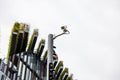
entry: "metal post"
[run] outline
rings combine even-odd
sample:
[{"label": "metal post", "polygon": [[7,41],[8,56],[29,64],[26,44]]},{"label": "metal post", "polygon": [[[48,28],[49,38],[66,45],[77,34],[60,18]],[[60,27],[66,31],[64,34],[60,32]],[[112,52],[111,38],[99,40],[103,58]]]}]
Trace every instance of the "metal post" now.
[{"label": "metal post", "polygon": [[49,34],[48,37],[48,48],[47,61],[47,80],[51,80],[49,78],[49,64],[52,63],[53,63],[53,34]]},{"label": "metal post", "polygon": [[53,34],[49,34],[48,37],[48,48],[47,61],[47,80],[53,80],[53,69],[54,71],[53,67],[54,69],[53,62],[53,40],[60,36],[61,36],[65,34],[70,34],[70,33],[67,29],[66,30],[67,26],[62,26],[61,28],[63,31],[64,32],[53,37]]}]

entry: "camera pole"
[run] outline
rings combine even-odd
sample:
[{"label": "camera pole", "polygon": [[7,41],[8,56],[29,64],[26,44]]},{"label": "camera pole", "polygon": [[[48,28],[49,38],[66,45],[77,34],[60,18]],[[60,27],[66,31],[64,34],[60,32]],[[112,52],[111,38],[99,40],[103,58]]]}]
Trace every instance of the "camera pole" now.
[{"label": "camera pole", "polygon": [[70,33],[67,29],[66,30],[67,26],[62,26],[61,28],[63,31],[64,32],[53,37],[53,34],[49,34],[48,37],[48,48],[47,61],[47,80],[53,80],[54,79],[53,70],[54,72],[53,61],[53,49],[54,39],[55,39],[60,36],[66,34],[70,34]]}]

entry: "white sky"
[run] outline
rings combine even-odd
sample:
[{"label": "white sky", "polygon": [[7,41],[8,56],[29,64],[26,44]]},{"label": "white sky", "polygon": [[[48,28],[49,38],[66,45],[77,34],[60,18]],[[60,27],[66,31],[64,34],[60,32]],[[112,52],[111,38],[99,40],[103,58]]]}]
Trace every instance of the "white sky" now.
[{"label": "white sky", "polygon": [[74,78],[78,79],[79,80],[120,80],[120,26],[120,1],[118,0],[0,0],[0,39],[0,57],[6,57],[8,45],[11,29],[15,21],[28,23],[31,27],[31,33],[34,27],[35,28],[39,28],[39,38],[38,43],[41,38],[43,38],[47,39],[47,35],[50,33],[57,34],[61,33],[60,26],[67,25],[68,25],[68,28],[71,33],[70,35],[65,35],[55,40],[55,46],[57,47],[56,52],[57,52],[59,56],[59,60],[63,60],[64,62],[65,67],[68,67],[70,72],[74,74]]}]

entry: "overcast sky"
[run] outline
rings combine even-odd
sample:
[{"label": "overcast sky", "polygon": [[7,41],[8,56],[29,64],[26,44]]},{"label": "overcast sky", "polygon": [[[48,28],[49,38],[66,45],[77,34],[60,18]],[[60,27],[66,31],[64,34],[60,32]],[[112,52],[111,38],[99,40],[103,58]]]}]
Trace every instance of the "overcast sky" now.
[{"label": "overcast sky", "polygon": [[[54,44],[57,48],[56,51],[59,57],[59,60],[63,60],[64,62],[64,66],[69,68],[69,72],[74,74],[74,78],[80,80],[120,80],[120,0],[0,0],[0,57],[5,57],[7,53],[8,47],[9,38],[11,30],[15,21],[28,23],[30,25],[31,29],[31,34],[34,28],[39,28],[39,36],[38,43],[42,37],[43,38],[47,40],[47,37],[49,33],[57,34],[61,33],[60,27],[64,25],[68,25],[68,29],[71,33],[70,35],[66,35],[62,36],[55,40]],[[47,49],[47,44],[46,47]]]}]

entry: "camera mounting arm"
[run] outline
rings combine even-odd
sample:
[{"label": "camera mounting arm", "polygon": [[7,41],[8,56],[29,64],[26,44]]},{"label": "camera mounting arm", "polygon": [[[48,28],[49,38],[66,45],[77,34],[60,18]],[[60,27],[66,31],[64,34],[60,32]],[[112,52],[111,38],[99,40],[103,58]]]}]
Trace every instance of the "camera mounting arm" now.
[{"label": "camera mounting arm", "polygon": [[57,35],[52,38],[55,39],[60,36],[65,34],[69,34],[71,33],[67,30],[67,26],[63,26],[62,25],[61,30],[63,30],[63,33]]}]

